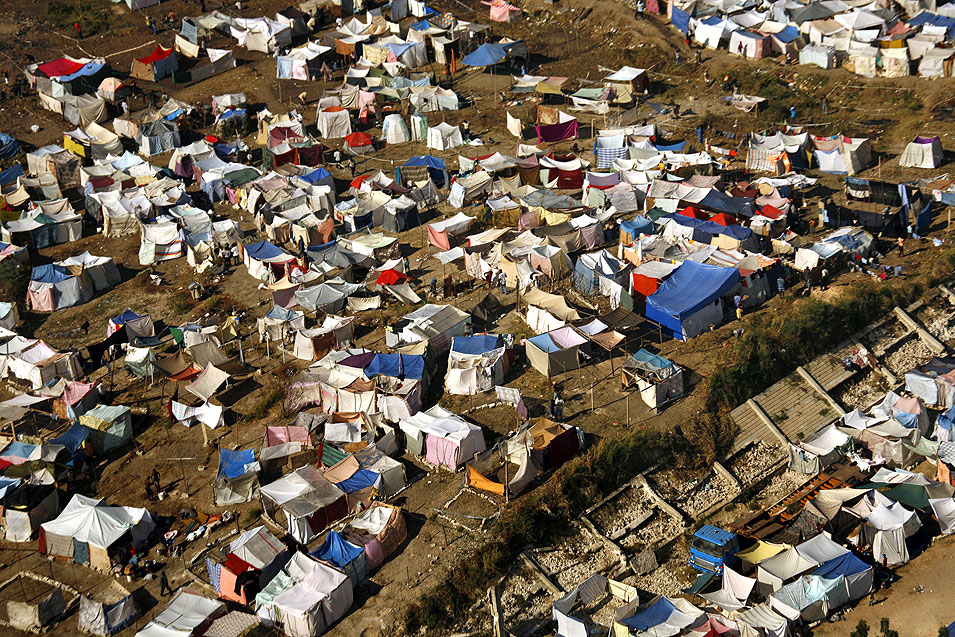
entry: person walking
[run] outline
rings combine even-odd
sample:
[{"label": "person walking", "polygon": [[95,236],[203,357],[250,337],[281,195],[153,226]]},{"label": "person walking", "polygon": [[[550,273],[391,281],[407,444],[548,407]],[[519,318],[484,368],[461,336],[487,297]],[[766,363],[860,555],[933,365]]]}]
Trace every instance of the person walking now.
[{"label": "person walking", "polygon": [[807,268],[804,275],[805,284],[806,292],[806,296],[811,296],[813,284],[812,278],[812,274],[811,269]]},{"label": "person walking", "polygon": [[636,7],[636,12],[635,16],[638,20],[642,20],[645,8],[645,4],[644,0],[637,0]]},{"label": "person walking", "polygon": [[507,294],[507,278],[506,274],[501,270],[498,275],[498,283],[500,288],[500,292],[503,296]]},{"label": "person walking", "polygon": [[674,55],[674,61],[677,66],[680,66],[682,63],[682,58],[679,49],[676,49]]},{"label": "person walking", "polygon": [[796,118],[796,113],[797,113],[795,105],[791,105],[789,110],[790,116],[790,118],[793,122]]},{"label": "person walking", "polygon": [[432,297],[437,298],[437,278],[432,276],[430,279],[430,290]]},{"label": "person walking", "polygon": [[699,66],[702,62],[702,54],[700,49],[697,49],[694,53],[694,59],[695,65]]},{"label": "person walking", "polygon": [[777,289],[779,297],[785,296],[786,283],[784,277],[780,276],[777,280]]},{"label": "person walking", "polygon": [[553,406],[552,411],[553,418],[559,423],[563,418],[563,414],[564,400],[561,394],[560,388],[555,386],[553,399],[552,402]]},{"label": "person walking", "polygon": [[824,96],[821,101],[821,111],[823,116],[827,116],[828,114],[828,109],[829,107],[827,98]]},{"label": "person walking", "polygon": [[162,571],[160,578],[160,593],[161,597],[165,597],[167,590],[171,597],[174,593],[174,591],[170,585],[165,571]]},{"label": "person walking", "polygon": [[897,239],[898,255],[900,258],[904,256],[904,245],[905,241],[904,237],[900,237]]},{"label": "person walking", "polygon": [[77,35],[77,39],[83,40],[83,31],[81,26],[79,22],[74,22],[73,25],[75,31]]},{"label": "person walking", "polygon": [[823,291],[828,289],[828,281],[829,273],[827,268],[823,267],[820,274],[820,287]]},{"label": "person walking", "polygon": [[461,129],[463,140],[466,142],[470,140],[470,123],[466,118],[461,125]]}]

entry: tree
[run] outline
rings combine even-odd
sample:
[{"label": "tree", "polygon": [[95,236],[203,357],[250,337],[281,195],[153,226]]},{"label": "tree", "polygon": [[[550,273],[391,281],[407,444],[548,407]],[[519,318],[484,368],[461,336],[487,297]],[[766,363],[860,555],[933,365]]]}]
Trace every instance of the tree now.
[{"label": "tree", "polygon": [[868,637],[869,633],[869,626],[865,620],[860,620],[857,624],[855,630],[851,633],[850,637]]}]

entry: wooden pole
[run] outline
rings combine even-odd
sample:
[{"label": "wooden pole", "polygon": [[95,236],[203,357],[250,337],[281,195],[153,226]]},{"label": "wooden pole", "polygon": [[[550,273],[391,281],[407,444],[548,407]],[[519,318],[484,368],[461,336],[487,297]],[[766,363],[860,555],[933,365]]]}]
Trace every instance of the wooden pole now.
[{"label": "wooden pole", "polygon": [[629,428],[630,422],[630,393],[628,392],[626,396],[626,406],[627,424]]},{"label": "wooden pole", "polygon": [[203,434],[204,443],[204,447],[209,445],[209,439],[208,434],[207,427],[204,423],[199,423],[201,429]]}]

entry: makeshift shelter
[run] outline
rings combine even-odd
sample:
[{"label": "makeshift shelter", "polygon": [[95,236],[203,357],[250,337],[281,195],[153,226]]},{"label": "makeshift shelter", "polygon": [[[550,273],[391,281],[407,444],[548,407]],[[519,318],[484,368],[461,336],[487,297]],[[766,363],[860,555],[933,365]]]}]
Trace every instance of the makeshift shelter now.
[{"label": "makeshift shelter", "polygon": [[671,275],[654,294],[647,297],[645,314],[647,319],[654,321],[679,340],[687,340],[714,326],[721,324],[724,319],[724,309],[721,297],[728,295],[739,285],[740,278],[738,269],[698,263],[687,259]]},{"label": "makeshift shelter", "polygon": [[179,147],[180,143],[179,128],[177,123],[160,119],[155,121],[143,123],[139,128],[136,140],[139,145],[139,153],[146,156],[150,156],[167,152]]},{"label": "makeshift shelter", "polygon": [[251,604],[257,592],[271,580],[288,561],[289,553],[284,544],[263,526],[258,526],[244,531],[235,539],[229,543],[224,561],[219,561],[218,556],[207,556],[205,562],[210,581],[219,593],[220,598],[242,604]]},{"label": "makeshift shelter", "polygon": [[82,276],[82,269],[79,275],[73,275],[68,268],[55,264],[43,266],[38,266],[33,269],[27,295],[27,307],[37,312],[52,312],[88,302],[92,298],[94,291],[91,278]]},{"label": "makeshift shelter", "polygon": [[404,143],[410,141],[410,134],[407,126],[404,120],[400,114],[390,114],[384,117],[382,125],[382,140],[388,144],[393,144]]},{"label": "makeshift shelter", "polygon": [[347,348],[354,339],[354,317],[325,316],[323,323],[319,328],[297,330],[292,354],[299,359],[311,361],[320,360],[330,351],[334,349],[341,350]]},{"label": "makeshift shelter", "polygon": [[525,340],[525,352],[532,367],[548,378],[578,369],[580,358],[580,346],[590,342],[586,337],[569,326],[564,326],[548,332]]},{"label": "makeshift shelter", "polygon": [[[407,354],[423,354],[425,349],[430,349],[433,356],[441,355],[448,351],[452,337],[465,335],[470,331],[471,315],[459,309],[449,305],[426,304],[389,325],[386,331],[386,345],[391,348],[400,349]],[[408,346],[413,349],[422,351],[409,351]]]},{"label": "makeshift shelter", "polygon": [[233,18],[230,28],[231,36],[236,39],[238,44],[250,50],[270,54],[278,47],[280,49],[291,44],[292,38],[292,29],[285,23],[263,17],[257,18]]},{"label": "makeshift shelter", "polygon": [[768,596],[782,588],[783,584],[816,567],[819,563],[802,556],[794,547],[781,552],[770,558],[761,561],[757,567],[757,585],[759,590],[764,596]]},{"label": "makeshift shelter", "polygon": [[364,155],[374,152],[374,147],[373,142],[370,136],[362,132],[353,132],[345,136],[343,144],[343,149],[348,153],[354,155]]},{"label": "makeshift shelter", "polygon": [[132,439],[131,409],[127,406],[98,405],[79,417],[80,424],[86,426],[90,431],[90,440],[96,453],[103,453],[126,444]]},{"label": "makeshift shelter", "polygon": [[907,145],[899,158],[899,167],[907,167],[933,169],[940,165],[943,158],[943,152],[939,136],[931,137],[925,137],[917,136],[914,140]]},{"label": "makeshift shelter", "polygon": [[486,446],[481,428],[466,421],[439,406],[413,415],[399,422],[399,427],[406,435],[406,446],[409,453],[425,457],[427,461],[437,466],[444,466],[454,471],[471,460],[475,455],[485,450]]},{"label": "makeshift shelter", "polygon": [[153,224],[145,224],[141,225],[142,236],[139,254],[139,261],[142,266],[182,257],[184,253],[184,242],[178,224],[170,221],[161,221]]},{"label": "makeshift shelter", "polygon": [[342,138],[347,136],[352,132],[349,112],[344,108],[340,106],[331,106],[318,111],[316,124],[321,138]]},{"label": "makeshift shelter", "polygon": [[544,118],[538,117],[538,122],[535,127],[538,143],[553,143],[568,139],[576,138],[578,133],[578,120],[574,117],[562,111],[558,111],[555,118]]},{"label": "makeshift shelter", "polygon": [[102,602],[96,600],[95,596],[80,595],[78,613],[78,628],[83,632],[96,635],[110,635],[121,631],[134,622],[142,614],[131,594],[126,593],[122,598],[116,601],[106,600]]},{"label": "makeshift shelter", "polygon": [[536,288],[529,288],[520,300],[527,305],[522,317],[525,321],[538,335],[558,328],[569,322],[580,320],[580,316],[576,310],[569,306],[562,295],[550,294]]},{"label": "makeshift shelter", "polygon": [[427,135],[427,147],[436,149],[440,151],[447,150],[460,146],[464,144],[463,138],[460,130],[458,126],[454,126],[445,122],[443,122],[437,125],[429,127]]},{"label": "makeshift shelter", "polygon": [[296,259],[278,247],[266,241],[242,245],[243,261],[249,272],[250,276],[260,280],[267,280],[271,277],[275,280],[281,279],[284,274],[286,264],[295,263]]},{"label": "makeshift shelter", "polygon": [[[5,478],[3,501],[3,522],[6,540],[12,542],[27,542],[32,538],[42,524],[54,518],[60,511],[60,491],[56,489],[55,484],[36,484],[24,483],[18,478]],[[33,453],[17,452],[8,446],[3,452],[4,462],[8,463],[15,457],[23,457],[18,454],[33,456]],[[12,446],[24,443],[13,443]],[[49,460],[55,459],[47,456]]]},{"label": "makeshift shelter", "polygon": [[704,617],[705,613],[684,599],[661,596],[657,596],[645,604],[637,607],[637,612],[631,616],[615,619],[615,624],[621,624],[624,630],[628,629],[638,634],[657,635],[678,635]]},{"label": "makeshift shelter", "polygon": [[157,82],[170,75],[179,68],[177,57],[173,48],[166,49],[159,45],[148,55],[142,58],[134,59],[131,66],[130,75],[138,79],[146,81]]},{"label": "makeshift shelter", "polygon": [[349,576],[353,583],[359,583],[366,580],[370,569],[367,562],[367,556],[361,546],[352,543],[343,535],[334,530],[329,532],[321,547],[309,553],[314,558],[331,564]]},{"label": "makeshift shelter", "polygon": [[429,243],[443,250],[451,250],[451,239],[468,231],[475,219],[476,218],[467,215],[462,212],[457,214],[450,218],[429,224],[428,229]]},{"label": "makeshift shelter", "polygon": [[258,477],[259,465],[255,458],[254,451],[250,449],[235,451],[225,448],[220,448],[220,455],[218,472],[214,484],[215,501],[217,506],[226,506],[252,500],[258,487]]},{"label": "makeshift shelter", "polygon": [[184,590],[180,590],[165,609],[161,612],[141,630],[136,635],[140,637],[171,637],[175,635],[194,635],[196,630],[214,618],[222,614],[227,610],[223,602],[216,600],[211,600],[203,596]]},{"label": "makeshift shelter", "polygon": [[311,80],[320,76],[323,56],[332,50],[330,46],[325,46],[312,42],[307,42],[302,46],[290,49],[287,53],[276,58],[277,68],[276,77],[280,79]]},{"label": "makeshift shelter", "polygon": [[374,501],[371,506],[352,520],[346,528],[346,537],[350,543],[361,547],[365,554],[365,560],[370,570],[376,569],[401,546],[407,537],[407,529],[402,508]]},{"label": "makeshift shelter", "polygon": [[444,160],[430,155],[413,156],[402,165],[395,168],[395,178],[399,183],[407,185],[426,182],[430,179],[438,186],[443,186],[449,182],[447,169]]},{"label": "makeshift shelter", "polygon": [[280,510],[284,516],[284,526],[297,541],[307,544],[329,525],[347,515],[347,505],[346,494],[328,480],[314,467],[309,465],[301,468],[270,484],[261,487],[260,491],[263,508],[274,520]]},{"label": "makeshift shelter", "polygon": [[850,602],[861,599],[873,591],[874,567],[864,562],[852,552],[846,552],[842,556],[827,561],[812,573],[813,576],[831,580],[841,577],[845,578]]},{"label": "makeshift shelter", "polygon": [[503,383],[506,363],[506,350],[500,336],[489,334],[452,337],[445,386],[446,392],[455,395],[474,395],[479,392],[486,392]]},{"label": "makeshift shelter", "polygon": [[353,582],[347,575],[327,564],[316,561],[301,582],[294,585],[275,596],[273,602],[277,616],[281,618],[282,629],[288,637],[312,637],[323,633],[348,612],[353,602]]},{"label": "makeshift shelter", "polygon": [[621,375],[624,388],[635,385],[645,403],[652,409],[656,409],[669,402],[684,396],[684,385],[683,370],[668,359],[641,348],[625,361],[621,369]]},{"label": "makeshift shelter", "polygon": [[877,561],[884,561],[889,566],[896,566],[908,562],[910,555],[909,539],[921,529],[922,525],[915,511],[907,509],[899,502],[895,502],[888,506],[880,503],[866,516],[865,521],[860,530],[860,545],[871,549],[873,555]]},{"label": "makeshift shelter", "polygon": [[112,564],[108,552],[116,543],[125,538],[131,546],[142,546],[156,526],[146,509],[105,505],[103,501],[76,494],[56,519],[42,523],[38,549],[41,554],[70,558],[76,563],[88,565],[99,570],[110,572]]}]

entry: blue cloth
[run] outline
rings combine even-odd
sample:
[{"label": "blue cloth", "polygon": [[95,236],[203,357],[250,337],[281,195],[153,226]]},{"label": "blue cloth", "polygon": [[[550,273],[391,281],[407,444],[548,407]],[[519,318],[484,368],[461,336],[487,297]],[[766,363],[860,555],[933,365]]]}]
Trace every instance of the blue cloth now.
[{"label": "blue cloth", "polygon": [[650,366],[658,370],[666,369],[672,366],[673,364],[670,360],[658,355],[653,354],[645,349],[642,348],[632,355],[633,359],[648,366]]},{"label": "blue cloth", "polygon": [[48,441],[52,444],[57,444],[65,446],[71,454],[75,454],[77,450],[81,447],[88,437],[90,433],[90,429],[86,426],[82,425],[77,422],[71,426],[68,430],[58,437]]},{"label": "blue cloth", "polygon": [[429,168],[440,170],[446,170],[446,165],[443,159],[429,155],[423,155],[419,156],[414,156],[408,159],[403,165],[409,167],[426,166]]},{"label": "blue cloth", "polygon": [[317,168],[306,175],[300,175],[299,178],[307,182],[312,184],[320,182],[330,177],[331,175],[325,168]]},{"label": "blue cloth", "polygon": [[672,25],[684,34],[688,34],[689,30],[690,14],[674,6],[672,12]]},{"label": "blue cloth", "polygon": [[752,230],[738,225],[723,226],[715,222],[707,220],[702,220],[687,216],[675,213],[671,213],[665,218],[673,219],[680,225],[693,228],[711,234],[709,235],[723,234],[741,241],[749,238],[752,234]]},{"label": "blue cloth", "polygon": [[35,266],[32,271],[31,280],[44,283],[56,283],[64,281],[72,277],[66,268],[53,264],[46,264],[48,265]]},{"label": "blue cloth", "polygon": [[505,58],[507,53],[505,47],[499,44],[489,43],[485,43],[462,59],[463,64],[469,66],[482,67],[492,65],[501,61]]},{"label": "blue cloth", "polygon": [[377,354],[373,360],[364,369],[364,373],[370,378],[377,375],[382,375],[394,378],[401,376],[408,379],[415,379],[419,380],[423,378],[425,367],[424,357],[419,355],[401,354]]},{"label": "blue cloth", "polygon": [[626,233],[632,236],[636,236],[642,233],[651,235],[654,227],[653,221],[647,217],[640,215],[631,220],[621,222],[620,227],[621,231]]},{"label": "blue cloth", "polygon": [[380,478],[380,474],[378,472],[366,469],[359,469],[349,478],[338,483],[337,485],[344,493],[349,494],[374,486]]},{"label": "blue cloth", "polygon": [[79,78],[95,75],[101,71],[106,65],[103,63],[89,62],[72,74],[60,76],[56,79],[62,84],[67,83]]},{"label": "blue cloth", "polygon": [[794,26],[790,25],[787,26],[781,31],[773,35],[780,41],[787,44],[799,37],[799,30]]},{"label": "blue cloth", "polygon": [[834,579],[839,576],[848,576],[863,572],[871,567],[856,556],[851,551],[841,556],[825,562],[814,571],[813,575],[827,579]]},{"label": "blue cloth", "polygon": [[740,216],[752,217],[755,212],[755,200],[751,198],[734,197],[712,189],[698,204],[699,207]]},{"label": "blue cloth", "polygon": [[340,569],[344,569],[353,561],[363,553],[363,548],[355,545],[349,542],[339,533],[335,531],[330,531],[324,543],[317,549],[309,554],[313,557],[330,562]]},{"label": "blue cloth", "polygon": [[12,441],[0,454],[0,455],[5,456],[21,458],[28,458],[36,448],[36,445],[16,441]]},{"label": "blue cloth", "polygon": [[17,179],[25,175],[23,168],[19,163],[9,168],[0,172],[0,186],[14,183]]},{"label": "blue cloth", "polygon": [[247,471],[247,466],[255,462],[254,451],[250,449],[235,451],[225,448],[221,448],[219,466],[217,476],[223,476],[229,479],[234,479],[244,475]]},{"label": "blue cloth", "polygon": [[895,420],[896,420],[906,428],[913,429],[917,427],[918,423],[918,418],[916,414],[911,414],[895,410],[893,416]]},{"label": "blue cloth", "polygon": [[471,336],[462,336],[454,337],[452,341],[452,351],[464,354],[477,355],[492,351],[500,346],[500,340],[497,335],[489,334],[480,334]]},{"label": "blue cloth", "polygon": [[115,317],[110,320],[111,323],[117,326],[123,326],[126,322],[137,319],[142,317],[130,309],[126,309],[119,315]]},{"label": "blue cloth", "polygon": [[20,150],[19,143],[11,136],[4,133],[0,133],[0,158],[8,159],[16,155]]},{"label": "blue cloth", "polygon": [[286,309],[279,306],[273,306],[265,316],[269,318],[285,321],[289,321],[301,315],[300,313],[290,309]]},{"label": "blue cloth", "polygon": [[537,348],[546,353],[550,353],[562,351],[564,349],[556,344],[550,336],[549,334],[545,333],[529,339],[527,340],[534,344]]},{"label": "blue cloth", "polygon": [[665,622],[674,612],[679,612],[673,604],[665,597],[660,597],[657,601],[643,611],[632,616],[621,620],[621,623],[636,630],[641,632],[646,631]]},{"label": "blue cloth", "polygon": [[665,327],[677,338],[683,338],[683,320],[691,316],[729,292],[739,281],[739,271],[735,268],[703,264],[685,260],[659,288],[655,293],[647,297],[645,316]]},{"label": "blue cloth", "polygon": [[246,252],[250,258],[261,260],[273,258],[281,256],[284,252],[282,249],[267,241],[261,241],[261,242],[245,245]]},{"label": "blue cloth", "polygon": [[915,224],[916,232],[921,233],[927,232],[931,226],[932,214],[931,209],[933,200],[929,199],[922,211],[917,214]]},{"label": "blue cloth", "polygon": [[659,151],[663,152],[668,151],[677,153],[682,152],[686,145],[686,141],[667,145],[655,144],[654,147]]},{"label": "blue cloth", "polygon": [[950,410],[938,416],[936,423],[939,426],[947,430],[952,431],[953,427],[955,427],[955,405]]}]

